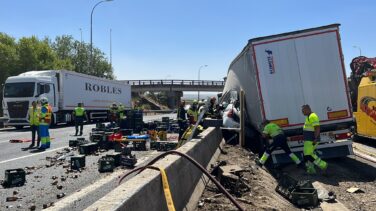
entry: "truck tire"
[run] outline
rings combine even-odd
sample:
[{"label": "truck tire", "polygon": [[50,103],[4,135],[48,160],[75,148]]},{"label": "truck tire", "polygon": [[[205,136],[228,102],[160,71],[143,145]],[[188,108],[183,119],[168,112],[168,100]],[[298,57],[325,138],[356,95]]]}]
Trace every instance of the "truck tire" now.
[{"label": "truck tire", "polygon": [[56,127],[56,124],[54,114],[53,115],[52,113],[51,118],[50,128],[52,128]]}]

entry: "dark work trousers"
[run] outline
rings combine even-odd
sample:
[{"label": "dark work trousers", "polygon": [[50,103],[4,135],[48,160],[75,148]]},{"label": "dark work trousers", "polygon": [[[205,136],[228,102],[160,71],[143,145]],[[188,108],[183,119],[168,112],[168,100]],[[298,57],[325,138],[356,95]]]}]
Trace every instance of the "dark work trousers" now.
[{"label": "dark work trousers", "polygon": [[266,150],[267,153],[270,154],[276,149],[279,148],[283,149],[288,155],[289,153],[290,155],[291,151],[287,143],[287,139],[284,134],[279,134],[281,135],[278,135],[273,138],[273,142]]},{"label": "dark work trousers", "polygon": [[75,135],[78,135],[78,127],[80,127],[80,135],[84,134],[83,133],[83,122],[84,118],[82,117],[77,117],[76,115],[75,120]]},{"label": "dark work trousers", "polygon": [[179,137],[178,139],[179,141],[187,128],[187,125],[185,121],[179,120],[178,119],[179,131]]},{"label": "dark work trousers", "polygon": [[39,130],[39,126],[37,125],[30,125],[31,130],[32,134],[32,141],[31,145],[34,146],[35,144],[35,137],[37,134],[37,146],[41,145],[40,144],[40,139]]}]

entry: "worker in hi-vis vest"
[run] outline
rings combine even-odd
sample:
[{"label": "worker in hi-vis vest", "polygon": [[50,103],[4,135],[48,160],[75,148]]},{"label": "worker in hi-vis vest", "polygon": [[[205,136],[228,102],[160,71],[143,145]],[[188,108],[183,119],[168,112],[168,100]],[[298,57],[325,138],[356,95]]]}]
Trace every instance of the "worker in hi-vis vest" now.
[{"label": "worker in hi-vis vest", "polygon": [[273,141],[268,147],[261,157],[256,163],[260,166],[264,165],[272,152],[276,149],[279,148],[283,149],[289,156],[293,161],[295,164],[300,165],[301,163],[300,159],[293,153],[291,151],[288,145],[286,136],[284,135],[283,131],[277,124],[273,123],[268,120],[265,120],[262,124],[263,130],[262,134],[263,138],[269,138],[269,137],[273,139]]},{"label": "worker in hi-vis vest", "polygon": [[191,124],[195,124],[197,122],[199,113],[198,112],[198,102],[197,100],[193,100],[192,104],[188,110],[187,113],[190,125]]},{"label": "worker in hi-vis vest", "polygon": [[83,134],[83,126],[84,120],[86,117],[86,113],[85,108],[84,108],[82,103],[78,103],[77,107],[74,109],[73,114],[75,122],[75,136],[77,136],[78,134],[78,132],[80,132],[79,134],[81,137]]},{"label": "worker in hi-vis vest", "polygon": [[45,97],[43,97],[40,99],[41,107],[39,114],[39,126],[41,141],[41,146],[37,149],[42,150],[44,150],[48,148],[50,148],[50,141],[49,130],[49,126],[51,122],[52,110],[48,103],[48,99]]},{"label": "worker in hi-vis vest", "polygon": [[29,109],[29,121],[30,127],[32,134],[32,140],[31,144],[28,148],[30,149],[34,147],[35,147],[35,139],[37,135],[37,142],[36,147],[38,147],[40,146],[40,142],[39,125],[39,115],[40,109],[38,106],[36,101],[34,101],[33,100],[32,105]]},{"label": "worker in hi-vis vest", "polygon": [[304,150],[303,153],[304,153],[304,157],[306,168],[308,174],[312,174],[316,173],[315,166],[313,165],[317,165],[320,169],[325,171],[327,168],[328,164],[324,161],[319,158],[314,151],[315,151],[316,146],[319,144],[320,140],[320,127],[319,118],[316,114],[312,112],[310,106],[308,105],[303,105],[302,108],[302,112],[306,117],[305,122],[303,128]]}]

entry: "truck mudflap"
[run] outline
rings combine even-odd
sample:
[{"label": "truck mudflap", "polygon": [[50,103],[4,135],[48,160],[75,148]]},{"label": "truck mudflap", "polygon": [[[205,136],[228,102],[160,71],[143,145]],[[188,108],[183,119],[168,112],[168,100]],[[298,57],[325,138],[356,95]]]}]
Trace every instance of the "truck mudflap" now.
[{"label": "truck mudflap", "polygon": [[[319,157],[325,160],[326,159],[344,157],[355,154],[353,152],[352,141],[350,140],[341,140],[331,143],[322,143],[317,146],[315,151]],[[274,150],[271,155],[273,164],[276,165],[292,163],[292,161],[288,154],[286,153],[282,150]],[[303,146],[298,146],[300,147],[292,147],[291,150],[293,152],[301,159],[303,159]]]}]

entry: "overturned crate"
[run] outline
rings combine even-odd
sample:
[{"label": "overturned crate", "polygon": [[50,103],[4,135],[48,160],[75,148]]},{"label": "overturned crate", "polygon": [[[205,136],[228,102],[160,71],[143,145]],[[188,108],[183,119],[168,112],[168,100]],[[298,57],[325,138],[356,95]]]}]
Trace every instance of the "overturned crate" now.
[{"label": "overturned crate", "polygon": [[176,141],[159,141],[156,143],[156,147],[157,151],[168,151],[176,149],[176,148],[178,144],[178,142]]},{"label": "overturned crate", "polygon": [[8,188],[14,187],[23,186],[26,181],[26,172],[22,169],[18,168],[20,169],[11,169],[5,170],[5,178],[3,182],[3,187]]},{"label": "overturned crate", "polygon": [[121,157],[121,161],[120,165],[123,166],[131,168],[133,168],[137,162],[136,156],[135,155],[131,155],[127,156],[122,155]]},{"label": "overturned crate", "polygon": [[317,191],[309,180],[303,180],[299,181],[286,174],[284,174],[278,182],[276,189],[277,192],[297,206],[306,208],[309,207],[314,207],[318,206],[319,203]]},{"label": "overturned crate", "polygon": [[145,151],[147,150],[146,145],[146,140],[142,139],[133,139],[131,140],[132,142],[133,150],[136,151]]},{"label": "overturned crate", "polygon": [[76,170],[78,170],[86,166],[86,163],[85,158],[87,158],[83,155],[77,155],[79,156],[75,156],[71,157],[70,163],[71,169]]},{"label": "overturned crate", "polygon": [[75,140],[69,140],[69,147],[80,147],[78,146],[83,145],[89,143],[89,141],[84,138],[78,138]]},{"label": "overturned crate", "polygon": [[122,153],[116,152],[114,153],[105,155],[107,156],[105,157],[109,157],[114,159],[114,163],[115,167],[121,166],[120,165],[120,164]]},{"label": "overturned crate", "polygon": [[112,172],[114,170],[115,166],[115,160],[111,157],[104,156],[102,157],[98,160],[98,171],[102,173],[105,172]]},{"label": "overturned crate", "polygon": [[79,148],[79,153],[84,155],[88,155],[93,154],[98,150],[98,144],[96,143],[87,143],[89,144],[80,145]]}]

